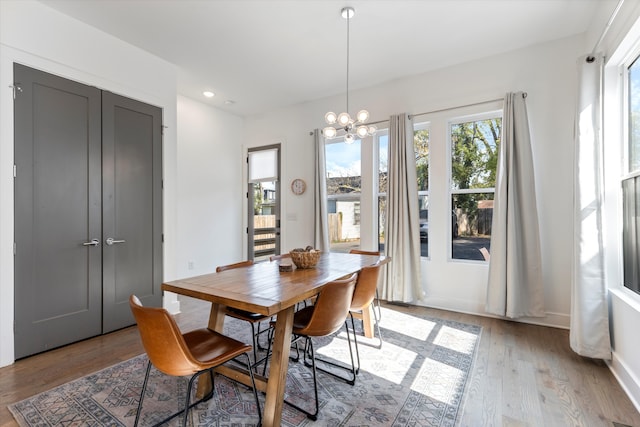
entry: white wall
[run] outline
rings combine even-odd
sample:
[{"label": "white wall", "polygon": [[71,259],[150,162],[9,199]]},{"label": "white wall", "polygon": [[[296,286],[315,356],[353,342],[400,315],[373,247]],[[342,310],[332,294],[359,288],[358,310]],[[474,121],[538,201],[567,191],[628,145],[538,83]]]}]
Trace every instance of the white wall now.
[{"label": "white wall", "polygon": [[19,63],[148,103],[162,108],[165,128],[163,141],[164,195],[164,279],[172,279],[176,277],[176,94],[176,69],[173,65],[34,1],[19,1],[1,0],[0,5],[0,367],[12,363],[14,359],[13,338],[13,321],[14,317],[13,298],[14,289],[13,254],[13,114],[12,91],[9,86],[13,84],[13,62]]},{"label": "white wall", "polygon": [[178,218],[177,237],[177,277],[184,277],[213,272],[217,266],[247,259],[243,249],[243,243],[246,238],[243,225],[246,214],[243,210],[243,202],[246,189],[243,185],[243,119],[185,97],[179,96],[177,105],[178,119],[178,148],[177,214]]},{"label": "white wall", "polygon": [[[528,92],[527,103],[532,135],[539,209],[547,318],[529,320],[567,328],[570,304],[572,221],[573,112],[576,89],[576,58],[583,53],[584,40],[580,37],[573,37],[436,71],[372,88],[350,93],[353,112],[365,107],[372,113],[372,121],[388,119],[389,115],[404,112],[419,113],[500,98],[507,92],[521,90]],[[246,120],[246,144],[284,139],[289,143],[284,155],[283,174],[285,184],[297,176],[313,183],[313,142],[308,132],[314,128],[322,128],[324,113],[344,104],[344,95],[297,106]],[[483,314],[487,270],[485,265],[466,263],[451,263],[435,277],[431,272],[430,260],[422,260],[423,286],[427,292],[426,304],[449,309]],[[284,216],[294,213],[297,220],[284,222],[283,249],[304,245],[313,239],[313,190],[300,197],[284,190],[283,199],[287,206]],[[428,284],[438,281],[437,291]]]}]

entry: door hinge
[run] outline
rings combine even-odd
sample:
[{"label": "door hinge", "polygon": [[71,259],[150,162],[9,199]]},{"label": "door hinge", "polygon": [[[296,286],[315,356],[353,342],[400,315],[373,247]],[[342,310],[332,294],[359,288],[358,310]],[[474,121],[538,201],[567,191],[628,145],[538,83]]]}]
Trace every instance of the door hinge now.
[{"label": "door hinge", "polygon": [[16,178],[17,176],[17,166],[15,163],[13,166],[13,177]]},{"label": "door hinge", "polygon": [[161,135],[164,135],[164,130],[169,127],[166,126],[164,125],[161,125]]},{"label": "door hinge", "polygon": [[17,82],[12,85],[8,86],[13,89],[13,98],[15,101],[16,97],[16,92],[23,92],[23,90],[20,83],[18,82]]},{"label": "door hinge", "polygon": [[246,228],[246,234],[250,233],[249,232],[249,230],[247,226]]},{"label": "door hinge", "polygon": [[17,245],[15,241],[13,244],[13,255],[16,256],[17,252]]},{"label": "door hinge", "polygon": [[164,234],[162,234],[161,237],[161,242],[164,243]]}]

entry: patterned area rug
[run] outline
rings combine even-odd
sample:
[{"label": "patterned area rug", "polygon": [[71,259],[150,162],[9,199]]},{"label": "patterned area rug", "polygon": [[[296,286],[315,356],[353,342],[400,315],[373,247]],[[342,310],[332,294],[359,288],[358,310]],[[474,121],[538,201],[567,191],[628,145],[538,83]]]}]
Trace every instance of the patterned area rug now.
[{"label": "patterned area rug", "polygon": [[[465,390],[474,360],[481,332],[480,326],[427,317],[422,307],[383,307],[381,324],[384,341],[380,349],[378,339],[368,339],[358,335],[361,369],[354,387],[322,372],[318,371],[320,413],[317,421],[312,421],[303,414],[285,404],[283,412],[283,426],[305,426],[429,426],[454,427],[461,412]],[[147,361],[146,356],[142,355],[9,406],[10,411],[21,426],[133,426]],[[189,425],[227,427],[254,426],[259,422],[252,391],[217,374],[214,379],[215,395],[211,400],[201,403],[189,412]],[[168,377],[153,369],[144,403],[140,425],[149,426],[178,410],[184,401],[187,379]],[[290,362],[287,382],[287,399],[312,411],[314,407],[312,373],[302,362]],[[318,356],[346,364],[351,363],[344,329],[334,335],[314,341]],[[224,332],[248,340],[250,329],[246,323],[227,318]],[[180,425],[179,421],[173,420],[168,425]]]}]

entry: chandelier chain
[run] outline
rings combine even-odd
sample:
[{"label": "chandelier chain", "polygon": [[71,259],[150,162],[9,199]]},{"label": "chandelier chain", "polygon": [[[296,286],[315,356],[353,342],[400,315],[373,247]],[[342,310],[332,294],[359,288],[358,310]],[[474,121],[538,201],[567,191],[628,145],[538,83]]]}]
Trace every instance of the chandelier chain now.
[{"label": "chandelier chain", "polygon": [[348,12],[346,17],[347,25],[347,32],[346,55],[347,53],[346,60],[346,111],[349,112],[349,65],[350,43],[350,20],[351,18]]}]

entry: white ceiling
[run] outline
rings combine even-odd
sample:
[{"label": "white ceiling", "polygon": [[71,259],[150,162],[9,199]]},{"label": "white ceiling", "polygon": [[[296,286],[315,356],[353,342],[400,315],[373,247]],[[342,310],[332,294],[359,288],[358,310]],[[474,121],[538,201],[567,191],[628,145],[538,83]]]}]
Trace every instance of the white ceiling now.
[{"label": "white ceiling", "polygon": [[[222,0],[40,0],[45,4],[102,30],[177,65],[179,69],[178,93],[240,115],[258,114],[276,108],[310,101],[346,92],[346,21],[339,15],[343,6],[353,6],[357,15],[351,20],[350,89],[362,88],[499,53],[584,32],[590,24],[599,2],[608,0]],[[201,95],[205,89],[217,94],[208,101]],[[226,100],[236,101],[234,105],[225,105]]]}]

